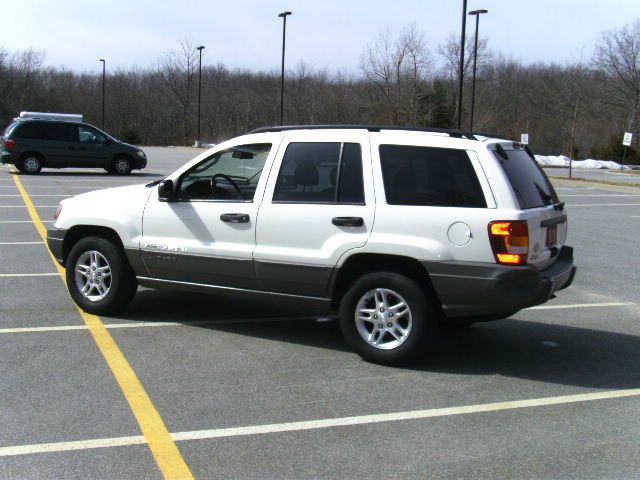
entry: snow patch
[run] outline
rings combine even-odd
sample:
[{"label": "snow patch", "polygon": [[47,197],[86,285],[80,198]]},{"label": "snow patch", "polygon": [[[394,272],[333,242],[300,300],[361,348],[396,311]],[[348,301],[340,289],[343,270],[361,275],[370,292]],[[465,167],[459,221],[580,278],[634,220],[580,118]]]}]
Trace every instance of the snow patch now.
[{"label": "snow patch", "polygon": [[[621,170],[621,164],[613,161],[587,159],[582,161],[574,160],[572,163],[572,168],[585,169],[610,169]],[[558,156],[551,156],[535,155],[536,161],[542,166],[568,167],[570,159],[567,157],[562,155]],[[624,170],[630,170],[630,167],[626,166],[625,165]]]}]

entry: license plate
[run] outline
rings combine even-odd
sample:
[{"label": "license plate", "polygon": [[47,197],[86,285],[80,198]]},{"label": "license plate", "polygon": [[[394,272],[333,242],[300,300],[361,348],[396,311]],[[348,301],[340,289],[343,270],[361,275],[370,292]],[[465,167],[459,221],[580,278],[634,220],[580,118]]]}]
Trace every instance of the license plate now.
[{"label": "license plate", "polygon": [[552,247],[556,246],[557,242],[557,225],[553,225],[555,226],[551,226],[547,227],[547,245],[548,247]]}]

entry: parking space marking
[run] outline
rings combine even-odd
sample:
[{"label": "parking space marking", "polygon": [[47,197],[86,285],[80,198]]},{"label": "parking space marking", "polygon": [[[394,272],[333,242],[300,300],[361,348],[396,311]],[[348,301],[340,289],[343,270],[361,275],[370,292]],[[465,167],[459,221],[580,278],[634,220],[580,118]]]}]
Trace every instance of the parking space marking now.
[{"label": "parking space marking", "polygon": [[612,307],[623,306],[632,306],[637,304],[633,302],[605,302],[603,303],[591,303],[575,304],[553,305],[543,305],[530,307],[525,310],[544,310],[561,309],[584,308]]},{"label": "parking space marking", "polygon": [[[420,420],[431,418],[492,412],[596,401],[640,396],[640,388],[632,389],[607,391],[501,402],[388,413],[281,423],[203,430],[190,431],[171,433],[173,441],[188,441],[258,435],[353,426],[389,422]],[[0,447],[0,456],[13,456],[29,454],[58,452],[117,446],[137,445],[146,443],[145,438],[141,436],[130,436],[65,442]]]},{"label": "parking space marking", "polygon": [[[0,208],[26,208],[28,209],[29,207],[25,205],[0,205]],[[31,205],[35,208],[56,208],[59,206],[57,205]]]},{"label": "parking space marking", "polygon": [[[70,194],[37,194],[33,195],[32,193],[31,197],[70,197]],[[21,197],[21,195],[19,194],[0,194],[0,197]]]},{"label": "parking space marking", "polygon": [[619,203],[617,204],[566,204],[566,207],[601,207],[620,206],[640,206],[640,203]]},{"label": "parking space marking", "polygon": [[17,273],[13,274],[0,274],[0,277],[4,278],[19,277],[34,277],[51,276],[55,276],[60,275],[57,273]]},{"label": "parking space marking", "polygon": [[[297,322],[317,320],[317,317],[275,317],[277,318],[254,319],[203,320],[197,321],[171,322],[144,322],[126,323],[104,324],[105,328],[110,329],[133,328],[168,327],[180,327],[189,326],[212,325],[257,323],[280,322]],[[62,325],[60,326],[30,327],[21,327],[0,329],[0,334],[27,333],[54,332],[63,331],[85,330],[89,329],[87,325]]]},{"label": "parking space marking", "polygon": [[562,197],[636,197],[640,197],[640,195],[638,194],[563,194]]},{"label": "parking space marking", "polygon": [[39,241],[36,241],[32,242],[0,242],[0,245],[41,245],[45,242]]},{"label": "parking space marking", "polygon": [[[180,479],[192,479],[193,476],[170,434],[163,420],[125,356],[99,317],[85,312],[78,308],[78,310],[121,389],[142,431],[143,435],[160,470],[165,478]],[[22,185],[20,178],[14,173],[14,181],[22,196],[31,218],[44,242],[47,234],[45,225],[41,222],[39,215],[28,194]],[[65,278],[65,271],[55,260],[52,254],[48,251],[63,282]]]},{"label": "parking space marking", "polygon": [[[31,220],[2,220],[1,222],[0,220],[0,224],[12,224],[29,223],[33,223],[33,221]],[[54,223],[54,221],[42,221],[42,223]]]}]

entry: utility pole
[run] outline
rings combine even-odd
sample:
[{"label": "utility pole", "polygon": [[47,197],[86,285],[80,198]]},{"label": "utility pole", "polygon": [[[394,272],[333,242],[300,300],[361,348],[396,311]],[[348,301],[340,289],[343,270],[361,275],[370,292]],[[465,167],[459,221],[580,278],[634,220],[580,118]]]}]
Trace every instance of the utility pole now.
[{"label": "utility pole", "polygon": [[202,50],[206,47],[202,46],[198,46],[197,49],[199,52],[199,72],[198,95],[198,107],[197,130],[197,134],[196,147],[201,147],[201,87],[202,65]]},{"label": "utility pole", "polygon": [[277,17],[283,18],[283,25],[282,48],[281,77],[281,84],[280,107],[280,125],[283,125],[284,113],[284,87],[285,65],[285,55],[286,33],[286,21],[287,17],[293,13],[289,11],[279,13]]},{"label": "utility pole", "polygon": [[476,18],[475,39],[474,52],[473,70],[472,81],[472,97],[470,117],[470,131],[473,131],[473,127],[475,104],[476,75],[477,67],[478,44],[479,26],[479,19],[481,14],[488,13],[488,10],[480,9],[469,12],[469,15],[474,15]]},{"label": "utility pole", "polygon": [[102,130],[105,130],[105,90],[106,68],[106,60],[104,59],[100,59],[100,63],[101,61],[103,65],[102,82],[102,121],[101,126]]},{"label": "utility pole", "polygon": [[463,86],[464,63],[465,43],[466,23],[467,9],[467,0],[463,0],[462,23],[461,37],[460,46],[460,54],[459,77],[459,87],[458,110],[457,128],[461,130],[462,120],[462,108]]}]

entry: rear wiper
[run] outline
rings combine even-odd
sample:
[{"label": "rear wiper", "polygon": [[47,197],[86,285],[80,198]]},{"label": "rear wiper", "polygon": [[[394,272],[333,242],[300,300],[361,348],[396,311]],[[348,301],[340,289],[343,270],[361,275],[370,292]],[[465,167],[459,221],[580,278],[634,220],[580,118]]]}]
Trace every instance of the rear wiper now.
[{"label": "rear wiper", "polygon": [[156,180],[145,185],[145,187],[150,188],[160,183],[165,179],[158,179],[160,180]]}]

